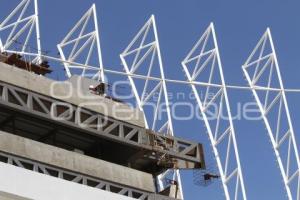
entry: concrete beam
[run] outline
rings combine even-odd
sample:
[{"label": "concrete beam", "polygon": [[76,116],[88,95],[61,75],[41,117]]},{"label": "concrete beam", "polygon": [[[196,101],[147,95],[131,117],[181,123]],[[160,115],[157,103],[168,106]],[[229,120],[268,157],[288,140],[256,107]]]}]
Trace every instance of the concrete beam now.
[{"label": "concrete beam", "polygon": [[55,147],[27,139],[4,132],[0,131],[0,151],[15,155],[53,166],[79,173],[104,180],[124,185],[133,188],[139,189],[144,191],[153,192],[155,191],[154,181],[152,175],[150,174],[108,162],[83,155]]}]

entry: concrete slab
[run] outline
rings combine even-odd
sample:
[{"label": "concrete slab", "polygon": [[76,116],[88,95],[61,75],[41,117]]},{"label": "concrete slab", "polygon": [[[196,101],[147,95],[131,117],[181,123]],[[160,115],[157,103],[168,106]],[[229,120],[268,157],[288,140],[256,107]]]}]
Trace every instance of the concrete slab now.
[{"label": "concrete slab", "polygon": [[145,127],[145,124],[143,114],[140,110],[132,107],[124,103],[120,103],[104,97],[97,95],[91,94],[88,89],[89,84],[97,84],[97,82],[84,78],[77,76],[71,77],[71,79],[66,81],[55,81],[43,76],[37,75],[31,72],[26,71],[10,65],[5,64],[0,62],[0,67],[1,71],[0,76],[0,81],[2,81],[14,85],[18,87],[24,88],[34,92],[61,100],[65,101],[74,105],[81,106],[96,112],[101,113],[110,117],[133,124],[138,126]]},{"label": "concrete slab", "polygon": [[154,192],[155,188],[153,180],[152,175],[147,173],[136,170],[90,157],[74,152],[69,151],[27,139],[4,132],[0,131],[0,151],[15,155],[36,161],[49,165],[57,167],[71,171],[76,172],[101,179],[116,183],[125,185],[134,188],[150,192]]}]

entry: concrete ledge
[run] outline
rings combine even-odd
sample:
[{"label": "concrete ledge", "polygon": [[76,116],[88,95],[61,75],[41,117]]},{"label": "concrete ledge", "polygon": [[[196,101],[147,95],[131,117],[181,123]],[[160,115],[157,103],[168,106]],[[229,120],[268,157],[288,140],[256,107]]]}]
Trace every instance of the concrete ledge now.
[{"label": "concrete ledge", "polygon": [[99,83],[90,79],[84,78],[77,76],[72,76],[69,80],[65,81],[55,81],[50,79],[18,68],[10,65],[5,64],[0,62],[1,73],[0,74],[0,81],[10,84],[44,95],[70,103],[74,105],[81,106],[93,111],[100,113],[118,120],[124,121],[141,127],[145,127],[144,118],[143,113],[139,109],[133,108],[128,105],[124,103],[119,103],[101,96],[92,94],[89,91],[89,85],[93,84],[94,85]]},{"label": "concrete ledge", "polygon": [[134,188],[150,192],[154,192],[155,188],[153,180],[152,175],[147,173],[136,170],[111,163],[76,153],[41,143],[0,131],[0,151],[1,151],[15,155],[57,167],[75,172],[116,183],[125,185]]}]

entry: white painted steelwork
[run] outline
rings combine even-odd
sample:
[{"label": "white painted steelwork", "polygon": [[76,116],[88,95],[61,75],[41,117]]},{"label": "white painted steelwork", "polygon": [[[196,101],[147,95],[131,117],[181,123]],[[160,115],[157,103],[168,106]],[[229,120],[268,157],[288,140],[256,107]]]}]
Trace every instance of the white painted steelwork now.
[{"label": "white painted steelwork", "polygon": [[[271,34],[269,27],[261,38],[251,54],[242,68],[255,99],[259,108],[270,138],[284,183],[288,198],[291,200],[300,198],[300,178],[299,174],[300,166],[299,154],[294,131],[291,119],[287,100],[284,88],[280,70]],[[259,91],[254,87],[264,87],[265,91]],[[275,91],[270,88],[279,88]]]},{"label": "white painted steelwork", "polygon": [[[201,111],[202,115],[213,150],[221,178],[225,196],[227,200],[234,199],[247,199],[246,194],[240,161],[233,122],[231,114],[230,106],[225,82],[223,72],[215,31],[213,23],[211,23],[207,29],[186,57],[182,63],[184,70],[189,81],[198,104]],[[215,106],[217,106],[218,117],[211,119],[209,115],[211,109],[215,109]],[[207,83],[207,86],[200,87],[196,85],[197,81],[201,81]],[[221,86],[211,86],[211,84],[218,84]],[[225,113],[226,117],[223,116]]]},{"label": "white painted steelwork", "polygon": [[[191,85],[193,91],[197,96],[197,102],[200,106],[208,132],[209,138],[212,144],[214,153],[221,176],[226,199],[240,199],[246,199],[246,195],[233,123],[231,117],[227,89],[252,91],[266,125],[279,165],[289,199],[299,199],[300,192],[299,163],[299,155],[285,92],[300,93],[300,89],[284,89],[270,30],[268,29],[243,67],[249,86],[227,85],[225,82],[213,23],[209,27],[182,64],[189,81],[166,79],[159,46],[157,30],[154,16],[151,17],[120,56],[126,72],[114,71],[104,67],[102,60],[96,9],[95,4],[89,9],[58,46],[62,58],[44,55],[41,50],[37,0],[22,0],[20,4],[16,7],[0,25],[0,51],[33,57],[35,62],[40,62],[45,59],[63,63],[68,77],[79,72],[82,76],[91,75],[94,80],[105,81],[104,73],[116,74],[127,76],[132,87],[139,109],[143,111],[147,127],[163,133],[173,135],[173,129],[168,96],[167,83]],[[212,105],[218,103],[220,110],[224,109],[229,118],[223,126],[226,130],[222,131],[220,115],[215,123],[208,119],[207,112]],[[151,100],[156,91],[159,95],[154,112],[150,113],[144,108]],[[163,103],[166,110],[166,117],[158,123],[157,114],[157,109]],[[202,80],[203,70],[209,66],[219,65],[206,76],[206,80]],[[25,13],[29,12],[29,5],[34,2],[34,13],[26,17]],[[34,30],[36,32],[34,40],[36,49],[27,49],[31,44]],[[12,48],[14,42],[22,42],[22,50]],[[212,48],[205,51],[211,36]],[[145,86],[141,89],[137,81],[144,81]],[[190,71],[188,66],[192,63],[197,67]],[[204,98],[199,94],[199,90],[205,90]],[[11,29],[10,33],[4,37],[2,33]],[[25,41],[17,41],[24,33]],[[227,146],[220,148],[221,144],[228,140]],[[212,99],[207,95],[210,91],[214,93]],[[272,111],[276,106],[279,110],[277,114]],[[264,73],[269,69],[269,75],[264,78]],[[264,53],[268,44],[270,52]],[[218,81],[214,81],[214,75],[219,76]],[[92,59],[97,60],[97,64],[91,63]],[[285,123],[281,122],[283,114],[285,118]],[[229,189],[231,185],[235,186],[234,190]],[[177,175],[180,183],[179,175],[177,171],[174,175]],[[162,180],[167,173],[160,176]],[[138,71],[144,66],[144,71]],[[277,85],[271,82],[277,80]],[[297,186],[292,190],[292,184]],[[201,51],[196,53],[198,47]],[[87,27],[92,27],[92,32]],[[71,46],[71,51],[66,49]],[[94,55],[95,48],[97,59]],[[133,57],[132,63],[129,57]],[[264,84],[259,84],[264,80]],[[281,132],[283,128],[287,129]],[[93,22],[92,26],[88,25]]]},{"label": "white painted steelwork", "polygon": [[[0,27],[0,51],[3,52],[10,50],[17,51],[21,56],[25,52],[30,52],[38,54],[33,60],[33,62],[40,63],[42,54],[41,49],[40,35],[38,11],[38,0],[22,0],[14,10],[1,22]],[[34,42],[35,40],[34,48],[31,48],[32,43],[29,43],[34,35],[35,37]],[[21,47],[20,49],[16,49],[17,47],[13,44],[20,43]],[[30,10],[31,6],[32,8],[33,11]]]},{"label": "white painted steelwork", "polygon": [[[172,120],[165,75],[160,49],[156,24],[154,14],[150,18],[140,30],[127,47],[120,55],[121,60],[130,83],[135,97],[138,108],[143,111],[146,127],[163,134],[174,135]],[[180,175],[178,170],[169,170],[165,173],[164,173],[158,177],[160,189],[164,188],[162,180],[168,175],[173,174],[173,178],[178,181],[180,190],[180,197],[183,197],[181,180]],[[148,112],[145,110],[148,105],[155,105],[155,108]],[[166,108],[165,117],[159,115],[159,110]],[[143,80],[143,88],[138,88],[138,80]],[[156,92],[159,94],[158,99],[153,98]],[[137,81],[136,77],[139,77]],[[165,107],[161,107],[162,104]]]},{"label": "white painted steelwork", "polygon": [[[98,27],[98,22],[97,17],[96,6],[94,3],[91,8],[87,11],[66,36],[57,46],[59,50],[62,60],[68,62],[64,62],[63,61],[67,76],[70,77],[74,74],[80,74],[83,76],[87,76],[93,79],[98,80],[103,82],[105,81],[100,43],[100,39]],[[89,67],[92,59],[95,59],[95,55],[98,63],[97,63],[96,67]],[[78,62],[84,65],[70,65],[74,62]],[[90,30],[90,26],[92,26],[92,30]],[[95,52],[95,48],[96,50],[96,55]]]}]

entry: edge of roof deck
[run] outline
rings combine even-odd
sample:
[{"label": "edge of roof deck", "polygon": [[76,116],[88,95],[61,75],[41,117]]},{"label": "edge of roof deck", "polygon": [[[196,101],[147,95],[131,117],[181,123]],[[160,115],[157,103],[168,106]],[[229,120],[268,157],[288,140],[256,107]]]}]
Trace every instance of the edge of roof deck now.
[{"label": "edge of roof deck", "polygon": [[[78,76],[72,76],[69,80],[63,81],[56,81],[40,75],[35,74],[31,72],[23,70],[13,66],[0,62],[1,71],[0,76],[0,81],[10,84],[44,95],[70,103],[74,105],[81,106],[93,111],[100,113],[107,116],[118,120],[125,121],[136,126],[145,127],[144,117],[142,111],[136,108],[133,108],[128,105],[124,103],[117,102],[113,100],[106,98],[102,96],[91,94],[89,90],[88,91],[88,86],[92,84],[99,84],[99,82],[89,79]],[[70,92],[73,88],[75,92]]]}]

